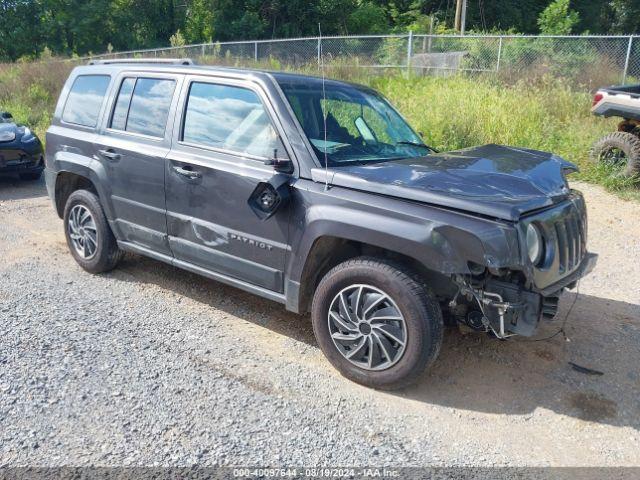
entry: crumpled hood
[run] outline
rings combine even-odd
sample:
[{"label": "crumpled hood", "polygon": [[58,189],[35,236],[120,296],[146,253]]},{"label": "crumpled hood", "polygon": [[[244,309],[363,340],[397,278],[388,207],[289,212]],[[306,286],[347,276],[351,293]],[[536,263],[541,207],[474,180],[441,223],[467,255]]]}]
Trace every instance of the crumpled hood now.
[{"label": "crumpled hood", "polygon": [[[566,198],[569,193],[564,174],[578,170],[575,165],[549,153],[527,149],[490,144],[478,147],[408,159],[396,160],[368,165],[338,167],[329,169],[329,184],[443,206],[509,220],[516,220],[525,212],[549,206]],[[325,182],[324,169],[313,169],[313,180]]]}]

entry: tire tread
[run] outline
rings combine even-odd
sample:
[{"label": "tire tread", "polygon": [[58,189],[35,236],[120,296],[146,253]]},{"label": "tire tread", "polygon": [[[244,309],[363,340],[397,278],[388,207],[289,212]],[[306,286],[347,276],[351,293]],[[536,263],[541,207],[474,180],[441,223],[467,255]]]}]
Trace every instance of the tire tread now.
[{"label": "tire tread", "polygon": [[591,160],[595,162],[599,161],[600,154],[607,148],[612,147],[619,148],[624,151],[627,157],[627,164],[623,175],[630,176],[640,174],[640,138],[633,134],[628,132],[617,131],[609,134],[603,137],[594,143],[590,153]]}]

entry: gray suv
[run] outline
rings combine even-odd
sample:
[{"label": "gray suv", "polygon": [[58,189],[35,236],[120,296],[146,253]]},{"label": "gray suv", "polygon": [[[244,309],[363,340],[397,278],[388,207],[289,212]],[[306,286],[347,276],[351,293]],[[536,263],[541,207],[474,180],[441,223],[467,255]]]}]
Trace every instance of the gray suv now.
[{"label": "gray suv", "polygon": [[97,274],[114,268],[124,251],[142,254],[284,304],[288,310],[302,314],[310,312],[316,339],[330,362],[347,378],[377,388],[398,388],[411,382],[436,359],[442,342],[444,321],[463,324],[502,339],[515,335],[532,336],[540,320],[554,317],[560,294],[593,268],[596,256],[586,251],[587,225],[583,195],[569,188],[565,176],[577,167],[553,154],[528,149],[490,145],[439,154],[424,143],[397,111],[377,91],[358,85],[293,74],[197,66],[188,61],[164,62],[123,60],[75,67],[63,89],[46,140],[46,184],[57,213],[62,218],[70,252],[83,269]]}]

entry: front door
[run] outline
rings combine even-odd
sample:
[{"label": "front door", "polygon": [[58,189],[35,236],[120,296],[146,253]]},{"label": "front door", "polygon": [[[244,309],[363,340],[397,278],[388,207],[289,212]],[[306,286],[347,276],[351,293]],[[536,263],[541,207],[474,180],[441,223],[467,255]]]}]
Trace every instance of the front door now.
[{"label": "front door", "polygon": [[170,247],[176,259],[236,279],[277,292],[283,292],[283,271],[287,249],[289,208],[285,205],[268,219],[261,219],[251,208],[248,201],[257,186],[274,175],[273,167],[263,164],[277,152],[279,158],[287,157],[287,152],[274,125],[266,99],[257,88],[238,82],[223,83],[208,77],[194,77],[186,79],[180,101],[181,121],[176,121],[172,148],[165,161],[167,224]]},{"label": "front door", "polygon": [[164,185],[164,160],[170,149],[172,125],[180,80],[179,76],[125,73],[118,80],[116,87],[117,93],[110,109],[110,113],[95,143],[95,158],[99,161],[108,180],[105,184],[109,190],[109,198],[113,212],[114,229],[118,239],[166,255],[171,255],[168,243],[166,224]]}]

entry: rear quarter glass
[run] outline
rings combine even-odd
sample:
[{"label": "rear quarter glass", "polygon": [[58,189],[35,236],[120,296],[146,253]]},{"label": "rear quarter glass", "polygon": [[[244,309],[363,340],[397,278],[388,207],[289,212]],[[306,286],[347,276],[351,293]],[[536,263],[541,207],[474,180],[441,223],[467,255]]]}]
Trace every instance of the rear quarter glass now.
[{"label": "rear quarter glass", "polygon": [[76,78],[71,88],[65,104],[62,116],[62,120],[67,123],[75,124],[95,128],[97,125],[99,115],[110,81],[110,75],[81,75]]}]

